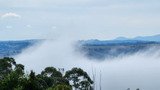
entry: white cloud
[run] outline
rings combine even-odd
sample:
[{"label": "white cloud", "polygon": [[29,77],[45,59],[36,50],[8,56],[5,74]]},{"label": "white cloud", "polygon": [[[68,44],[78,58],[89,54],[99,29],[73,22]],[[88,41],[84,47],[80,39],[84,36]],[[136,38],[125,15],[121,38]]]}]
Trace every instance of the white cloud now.
[{"label": "white cloud", "polygon": [[21,16],[20,15],[15,13],[10,12],[8,13],[2,14],[1,17],[2,19],[7,18],[11,18],[9,17],[14,18],[21,18]]}]

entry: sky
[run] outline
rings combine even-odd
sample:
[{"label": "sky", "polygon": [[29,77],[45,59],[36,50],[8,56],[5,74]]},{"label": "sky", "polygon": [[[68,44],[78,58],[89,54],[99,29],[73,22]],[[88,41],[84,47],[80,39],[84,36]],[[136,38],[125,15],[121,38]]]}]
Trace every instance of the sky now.
[{"label": "sky", "polygon": [[160,7],[160,0],[0,0],[0,40],[4,40],[35,39],[53,39],[58,38],[62,36],[67,38],[68,37],[79,39],[102,39],[104,40],[111,39],[122,36],[129,37],[131,38],[137,36],[146,36],[151,35],[160,34],[160,11],[159,13]]}]

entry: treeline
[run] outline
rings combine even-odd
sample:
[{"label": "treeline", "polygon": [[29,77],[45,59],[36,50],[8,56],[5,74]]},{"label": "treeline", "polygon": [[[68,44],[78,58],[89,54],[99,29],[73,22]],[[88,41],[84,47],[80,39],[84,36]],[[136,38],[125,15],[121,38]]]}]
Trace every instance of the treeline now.
[{"label": "treeline", "polygon": [[72,89],[79,90],[93,90],[92,86],[93,82],[89,76],[85,71],[80,68],[73,68],[63,73],[64,69],[60,70],[53,67],[46,67],[41,73],[36,75],[34,71],[30,71],[29,73],[25,73],[25,70],[24,65],[20,64],[17,64],[13,58],[6,57],[2,59],[0,59],[0,90],[74,90]]}]

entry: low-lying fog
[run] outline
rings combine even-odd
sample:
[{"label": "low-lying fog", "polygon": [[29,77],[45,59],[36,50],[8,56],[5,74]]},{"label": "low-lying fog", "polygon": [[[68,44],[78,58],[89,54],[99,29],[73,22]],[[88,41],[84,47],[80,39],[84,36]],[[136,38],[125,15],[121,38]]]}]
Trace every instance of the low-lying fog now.
[{"label": "low-lying fog", "polygon": [[102,90],[126,90],[127,88],[131,88],[131,90],[135,90],[140,87],[140,90],[160,90],[160,61],[159,55],[160,56],[159,50],[160,48],[156,47],[152,48],[146,52],[142,53],[139,53],[121,58],[114,59],[110,60],[106,60],[99,62],[95,60],[89,60],[83,56],[84,55],[76,52],[75,52],[73,47],[74,43],[72,41],[68,40],[49,40],[47,41],[46,41],[40,45],[35,46],[28,49],[21,54],[16,57],[17,62],[20,63],[24,64],[27,71],[31,70],[32,69],[36,71],[38,74],[43,69],[48,66],[52,66],[58,68],[65,68],[65,70],[71,69],[73,67],[80,67],[87,71],[92,78],[92,72],[96,73],[96,90],[99,90],[100,72],[101,70],[102,78],[102,82],[101,87],[102,85]]}]

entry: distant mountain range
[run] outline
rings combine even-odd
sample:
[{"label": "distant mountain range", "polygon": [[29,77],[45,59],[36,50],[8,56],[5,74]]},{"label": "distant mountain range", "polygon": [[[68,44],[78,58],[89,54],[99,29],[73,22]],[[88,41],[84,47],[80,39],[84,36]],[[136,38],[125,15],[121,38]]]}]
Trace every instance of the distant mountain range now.
[{"label": "distant mountain range", "polygon": [[114,40],[135,40],[148,41],[153,41],[160,42],[160,33],[159,35],[149,36],[142,36],[144,37],[140,36],[133,38],[119,37]]}]

